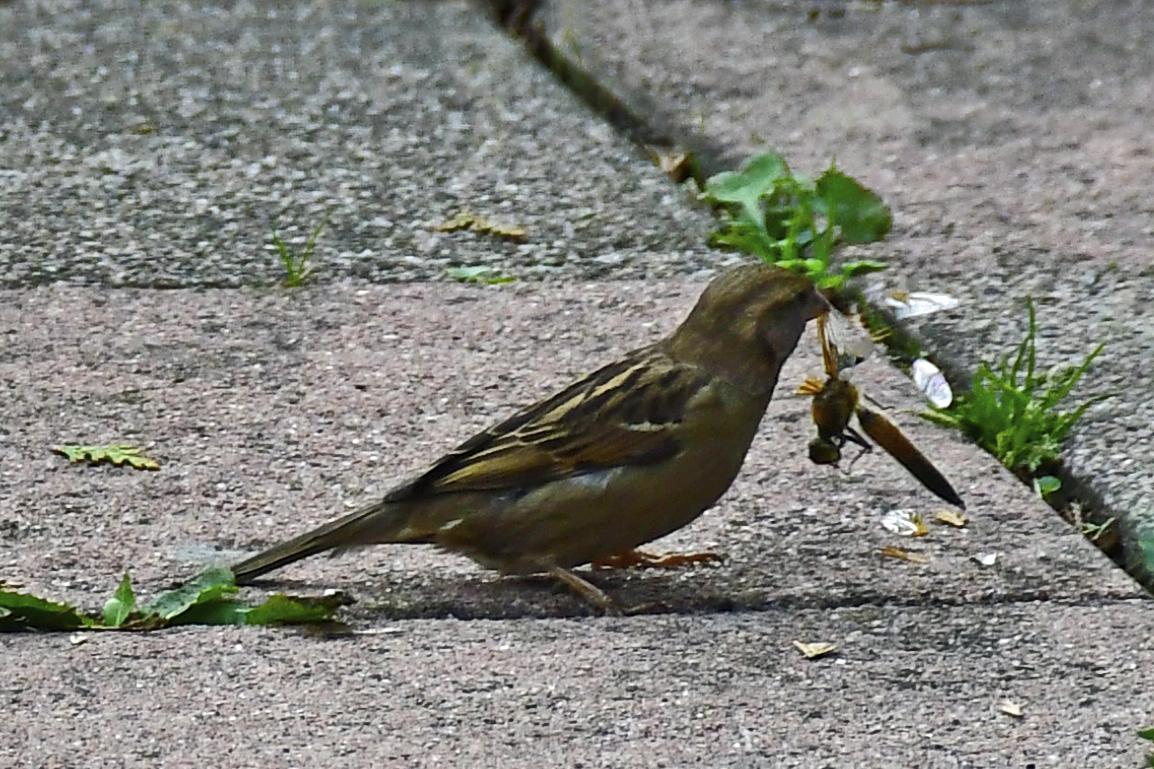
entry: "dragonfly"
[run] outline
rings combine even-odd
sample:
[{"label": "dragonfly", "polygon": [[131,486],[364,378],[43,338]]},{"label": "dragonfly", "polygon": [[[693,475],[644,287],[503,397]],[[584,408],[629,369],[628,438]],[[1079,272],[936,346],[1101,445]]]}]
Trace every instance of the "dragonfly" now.
[{"label": "dragonfly", "polygon": [[852,443],[869,452],[873,446],[849,423],[855,415],[862,430],[896,460],[929,490],[948,503],[964,509],[964,502],[949,482],[941,473],[888,418],[863,403],[863,397],[855,385],[842,376],[842,370],[861,362],[870,352],[873,345],[862,339],[855,339],[836,309],[817,318],[817,332],[821,346],[826,379],[808,378],[798,389],[798,393],[813,396],[812,415],[818,434],[809,444],[809,458],[816,464],[837,464],[846,443]]}]

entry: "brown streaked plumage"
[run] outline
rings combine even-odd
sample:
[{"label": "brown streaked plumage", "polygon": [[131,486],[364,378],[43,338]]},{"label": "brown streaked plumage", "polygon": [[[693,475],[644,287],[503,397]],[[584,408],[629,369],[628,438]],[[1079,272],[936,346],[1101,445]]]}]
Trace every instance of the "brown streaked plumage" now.
[{"label": "brown streaked plumage", "polygon": [[686,320],[667,339],[636,351],[467,440],[418,477],[392,490],[380,501],[236,564],[232,569],[242,584],[284,565],[319,552],[380,543],[432,543],[505,573],[551,573],[602,609],[613,609],[609,597],[569,569],[605,557],[618,555],[689,524],[722,495],[737,474],[773,392],[782,363],[794,349],[807,322],[828,308],[807,278],[758,263],[733,269],[711,282]]}]

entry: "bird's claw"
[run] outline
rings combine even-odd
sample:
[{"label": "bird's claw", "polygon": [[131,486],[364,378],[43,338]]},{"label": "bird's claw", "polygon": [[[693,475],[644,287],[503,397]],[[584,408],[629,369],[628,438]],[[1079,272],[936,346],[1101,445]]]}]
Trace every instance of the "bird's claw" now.
[{"label": "bird's claw", "polygon": [[592,562],[593,569],[663,568],[676,568],[690,564],[709,563],[719,563],[723,561],[723,557],[717,553],[709,552],[687,553],[671,553],[663,555],[656,555],[638,550],[631,550],[623,553],[598,559]]}]

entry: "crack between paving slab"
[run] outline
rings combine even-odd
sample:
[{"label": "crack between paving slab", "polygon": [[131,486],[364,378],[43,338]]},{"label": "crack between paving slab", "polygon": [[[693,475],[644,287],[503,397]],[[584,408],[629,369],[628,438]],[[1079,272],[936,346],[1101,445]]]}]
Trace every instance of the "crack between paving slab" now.
[{"label": "crack between paving slab", "polygon": [[641,149],[666,149],[683,148],[689,151],[689,176],[701,184],[713,174],[736,167],[741,158],[728,151],[725,146],[701,134],[688,134],[676,127],[676,122],[657,105],[637,94],[633,94],[627,99],[610,88],[553,44],[544,25],[533,19],[545,0],[478,0],[478,4],[501,30],[522,43],[530,54],[594,112]]}]

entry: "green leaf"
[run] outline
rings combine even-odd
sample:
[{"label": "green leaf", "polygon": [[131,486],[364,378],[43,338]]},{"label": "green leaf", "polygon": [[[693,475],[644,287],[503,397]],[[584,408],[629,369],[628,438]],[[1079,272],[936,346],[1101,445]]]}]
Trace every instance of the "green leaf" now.
[{"label": "green leaf", "polygon": [[761,196],[772,190],[778,180],[789,176],[789,168],[783,157],[775,152],[766,152],[751,157],[738,172],[722,172],[711,177],[706,181],[703,196],[706,202],[736,204],[750,212],[752,218],[756,218],[760,212],[759,200]]},{"label": "green leaf", "polygon": [[847,278],[851,278],[866,274],[882,271],[886,269],[887,265],[878,261],[866,260],[860,260],[845,263],[841,269],[842,274]]},{"label": "green leaf", "polygon": [[1143,536],[1139,536],[1138,543],[1142,558],[1142,562],[1146,570],[1150,574],[1154,574],[1154,531],[1150,531]]},{"label": "green leaf", "polygon": [[446,267],[446,273],[451,277],[459,281],[492,285],[514,282],[517,278],[510,276],[503,276],[494,268],[486,266],[464,266],[460,267]]},{"label": "green leaf", "polygon": [[[1154,741],[1154,727],[1151,728],[1137,731],[1138,736],[1143,739]],[[1154,769],[1154,753],[1147,758],[1148,766]]]},{"label": "green leaf", "polygon": [[242,625],[270,625],[318,622],[330,619],[335,611],[348,601],[343,595],[338,595],[315,598],[290,597],[283,594],[275,594],[262,604],[254,607],[246,606],[230,598],[219,597],[196,604],[172,620],[169,624]]},{"label": "green leaf", "polygon": [[1061,487],[1061,482],[1058,478],[1048,475],[1044,475],[1034,479],[1034,488],[1036,493],[1043,498],[1058,491]]},{"label": "green leaf", "polygon": [[172,622],[196,605],[215,600],[226,594],[237,592],[234,576],[230,570],[218,567],[205,571],[184,585],[160,595],[141,609],[143,615],[157,614],[161,620]]},{"label": "green leaf", "polygon": [[168,622],[170,626],[195,624],[202,625],[242,625],[246,623],[245,617],[251,608],[229,598],[216,597],[194,605]]},{"label": "green leaf", "polygon": [[[187,624],[225,625],[263,625],[328,621],[338,608],[351,601],[344,593],[314,598],[274,595],[257,607],[245,606],[229,596],[237,590],[232,572],[224,568],[214,568],[204,572],[179,588],[166,592],[136,611],[136,600],[129,574],[125,574],[117,590],[104,607],[104,627],[138,631]],[[97,621],[81,615],[71,605],[55,603],[30,595],[0,590],[0,631],[32,630],[68,630],[99,626]]]},{"label": "green leaf", "polygon": [[776,265],[785,269],[803,273],[807,271],[808,265],[808,260],[804,259],[782,259],[775,262]]},{"label": "green leaf", "polygon": [[93,620],[78,614],[76,608],[68,604],[56,603],[32,595],[7,591],[0,591],[0,627],[0,631],[36,629],[43,630],[70,630],[95,625]]},{"label": "green leaf", "polygon": [[770,197],[781,183],[792,182],[787,164],[778,153],[768,152],[751,157],[738,172],[722,172],[707,180],[700,198],[705,202],[726,207],[732,218],[730,225],[752,229],[762,242],[760,250],[769,249],[769,242],[780,236],[771,227],[767,230],[768,211],[763,213],[762,208],[763,198]]},{"label": "green leaf", "polygon": [[892,226],[892,214],[879,196],[852,178],[838,171],[832,166],[816,181],[815,190],[820,203],[814,207],[835,223],[840,230],[841,238],[852,244],[863,244],[877,242],[888,234]]},{"label": "green leaf", "polygon": [[109,627],[119,627],[123,625],[135,609],[136,601],[129,573],[126,572],[117,590],[105,605],[103,612],[104,624]]},{"label": "green leaf", "polygon": [[347,603],[347,599],[342,595],[325,596],[318,598],[307,598],[291,597],[281,594],[272,595],[264,604],[247,610],[245,622],[251,625],[261,625],[316,622],[328,620],[339,607]]},{"label": "green leaf", "polygon": [[83,461],[87,458],[93,464],[103,461],[109,461],[117,466],[126,462],[138,469],[147,469],[156,470],[160,468],[156,461],[144,455],[141,449],[135,446],[123,444],[109,444],[96,446],[74,445],[64,445],[54,446],[53,450],[66,456],[73,462]]}]

